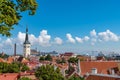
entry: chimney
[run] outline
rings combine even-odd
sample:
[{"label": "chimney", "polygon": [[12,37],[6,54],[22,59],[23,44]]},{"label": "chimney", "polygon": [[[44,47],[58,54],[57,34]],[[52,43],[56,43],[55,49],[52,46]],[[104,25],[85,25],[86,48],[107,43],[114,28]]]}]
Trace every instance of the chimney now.
[{"label": "chimney", "polygon": [[115,73],[114,69],[111,69],[111,74],[114,75],[115,75]]},{"label": "chimney", "polygon": [[16,42],[14,45],[14,56],[16,56]]},{"label": "chimney", "polygon": [[97,69],[96,68],[92,68],[91,70],[92,74],[97,74]]}]

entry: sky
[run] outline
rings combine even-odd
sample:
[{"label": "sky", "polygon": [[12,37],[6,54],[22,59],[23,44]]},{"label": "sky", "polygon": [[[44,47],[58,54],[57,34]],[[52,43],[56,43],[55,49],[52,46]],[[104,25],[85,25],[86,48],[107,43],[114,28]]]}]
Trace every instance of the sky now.
[{"label": "sky", "polygon": [[31,47],[32,49],[36,49],[36,48],[40,51],[46,51],[44,52],[54,51],[54,50],[61,53],[64,52],[71,52],[80,53],[83,51],[109,51],[120,52],[120,0],[37,0],[39,6],[38,7],[35,15],[33,16],[29,16],[27,11],[21,14],[23,16],[21,20],[19,21],[19,25],[14,25],[15,29],[11,31],[12,35],[10,38],[5,37],[1,36],[0,39],[0,50],[5,52],[9,54],[13,54],[13,51],[14,43],[17,43],[17,53],[22,54],[23,52],[23,48],[22,50],[25,34],[25,29],[27,25],[29,29],[29,39],[32,45]]}]

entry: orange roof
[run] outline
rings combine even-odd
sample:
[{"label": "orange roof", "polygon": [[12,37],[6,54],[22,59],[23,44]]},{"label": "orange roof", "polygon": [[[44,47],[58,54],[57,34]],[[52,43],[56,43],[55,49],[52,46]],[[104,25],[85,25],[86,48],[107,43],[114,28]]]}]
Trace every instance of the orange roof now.
[{"label": "orange roof", "polygon": [[22,63],[28,63],[30,61],[24,58],[21,62]]},{"label": "orange roof", "polygon": [[0,62],[4,62],[6,61],[2,58],[0,58]]},{"label": "orange roof", "polygon": [[116,76],[111,76],[99,75],[89,75],[86,80],[120,80],[120,77]]},{"label": "orange roof", "polygon": [[7,62],[8,63],[12,63],[14,61],[14,57],[8,57]]},{"label": "orange roof", "polygon": [[17,73],[7,73],[5,74],[0,74],[0,80],[17,80],[19,78],[19,74]]},{"label": "orange roof", "polygon": [[118,66],[118,62],[112,62],[114,61],[110,62],[108,61],[104,62],[100,62],[94,61],[96,62],[92,61],[85,61],[87,62],[84,61],[82,62],[80,62],[81,72],[82,75],[85,75],[87,73],[91,73],[91,69],[96,68],[97,69],[97,73],[107,74],[108,69],[114,68]]}]

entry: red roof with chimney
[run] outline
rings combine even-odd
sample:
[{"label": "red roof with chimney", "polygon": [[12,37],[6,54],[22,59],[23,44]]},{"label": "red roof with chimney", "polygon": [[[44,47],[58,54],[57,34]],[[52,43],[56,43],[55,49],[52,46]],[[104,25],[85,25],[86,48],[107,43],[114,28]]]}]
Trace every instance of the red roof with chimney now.
[{"label": "red roof with chimney", "polygon": [[100,62],[96,61],[82,61],[84,62],[80,62],[81,74],[81,75],[85,75],[87,73],[91,73],[91,71],[94,67],[95,68],[97,69],[97,73],[99,73],[102,74],[100,73],[104,74],[108,74],[108,72],[107,71],[112,68],[118,67],[118,62],[112,61],[113,62],[108,61],[102,62],[98,61]]}]

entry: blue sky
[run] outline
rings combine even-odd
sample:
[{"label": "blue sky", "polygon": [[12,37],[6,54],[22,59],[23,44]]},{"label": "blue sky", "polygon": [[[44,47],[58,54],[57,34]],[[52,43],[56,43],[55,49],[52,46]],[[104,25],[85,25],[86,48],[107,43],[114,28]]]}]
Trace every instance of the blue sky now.
[{"label": "blue sky", "polygon": [[[39,50],[44,51],[50,51],[55,50],[59,52],[68,52],[66,51],[78,52],[86,50],[91,51],[93,50],[112,51],[120,52],[119,47],[120,49],[120,42],[119,38],[120,34],[120,0],[37,0],[39,5],[36,14],[33,16],[27,16],[29,15],[25,12],[26,13],[22,13],[22,17],[23,16],[19,23],[20,24],[14,27],[16,28],[12,31],[11,31],[13,34],[11,38],[15,39],[16,38],[17,38],[19,32],[24,33],[26,25],[29,27],[29,33],[32,34],[37,38],[40,36],[40,32],[44,32],[43,30],[47,31],[47,37],[51,37],[50,38],[48,42],[51,44],[48,46],[43,46],[41,42],[40,45],[34,44],[33,44],[32,48],[34,48],[37,46]],[[56,45],[54,41],[54,39],[57,37],[62,40],[62,43],[60,45]],[[75,43],[71,43],[68,38],[69,36],[67,38],[67,34],[70,34],[75,41]],[[91,32],[96,33],[96,36],[89,33]],[[85,40],[86,35],[89,39],[87,40]],[[2,36],[1,39],[1,43],[3,39],[4,40]],[[76,41],[76,37],[80,38],[78,39]],[[95,40],[96,38],[96,42]]]}]

